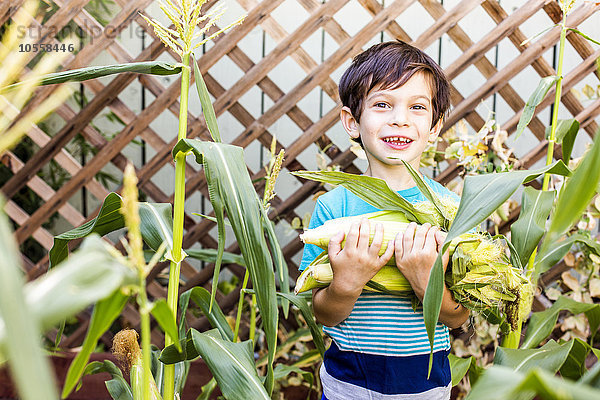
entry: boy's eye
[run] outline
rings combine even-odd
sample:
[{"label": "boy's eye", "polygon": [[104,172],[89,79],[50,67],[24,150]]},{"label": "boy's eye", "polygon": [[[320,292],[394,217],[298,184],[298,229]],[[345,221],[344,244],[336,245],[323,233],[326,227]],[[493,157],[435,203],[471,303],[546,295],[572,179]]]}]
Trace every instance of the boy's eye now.
[{"label": "boy's eye", "polygon": [[384,102],[376,102],[374,105],[374,107],[379,108],[383,108],[387,107],[387,104]]},{"label": "boy's eye", "polygon": [[426,110],[426,107],[424,105],[418,104],[416,104],[412,106],[413,109],[420,110]]}]

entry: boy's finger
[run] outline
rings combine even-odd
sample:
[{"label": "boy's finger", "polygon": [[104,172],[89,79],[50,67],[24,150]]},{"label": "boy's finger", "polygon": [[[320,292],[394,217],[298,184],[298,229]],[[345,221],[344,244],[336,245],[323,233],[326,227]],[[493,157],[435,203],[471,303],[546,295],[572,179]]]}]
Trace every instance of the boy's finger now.
[{"label": "boy's finger", "polygon": [[427,234],[431,228],[431,224],[427,223],[415,227],[414,240],[413,239],[412,249],[413,251],[423,249],[425,245],[425,242]]},{"label": "boy's finger", "polygon": [[387,245],[387,247],[384,253],[384,254],[381,255],[380,260],[380,265],[385,265],[391,259],[395,252],[395,249],[394,240],[390,240]]},{"label": "boy's finger", "polygon": [[328,254],[330,258],[330,259],[338,254],[341,250],[341,244],[345,236],[343,231],[340,231],[330,238],[328,245]]},{"label": "boy's finger", "polygon": [[403,245],[404,241],[404,237],[403,239],[404,234],[403,232],[399,232],[396,236],[394,244],[394,251],[395,257],[397,262],[402,259],[404,252],[404,247]]},{"label": "boy's finger", "polygon": [[365,251],[369,250],[368,249],[370,236],[370,221],[366,218],[362,218],[359,227],[359,232],[357,246]]},{"label": "boy's finger", "polygon": [[383,225],[380,223],[376,223],[375,227],[374,232],[373,240],[369,248],[369,252],[376,255],[378,254],[381,248],[383,241]]},{"label": "boy's finger", "polygon": [[425,237],[424,243],[422,247],[425,251],[433,253],[437,253],[438,251],[438,244],[436,240],[436,232],[438,228],[436,227],[432,227],[426,232]]},{"label": "boy's finger", "polygon": [[435,239],[440,249],[446,239],[447,235],[447,233],[442,231],[438,228],[435,233]]},{"label": "boy's finger", "polygon": [[358,222],[354,222],[351,226],[346,237],[346,241],[345,246],[353,248],[357,246],[358,241],[359,237],[359,231],[360,223]]}]

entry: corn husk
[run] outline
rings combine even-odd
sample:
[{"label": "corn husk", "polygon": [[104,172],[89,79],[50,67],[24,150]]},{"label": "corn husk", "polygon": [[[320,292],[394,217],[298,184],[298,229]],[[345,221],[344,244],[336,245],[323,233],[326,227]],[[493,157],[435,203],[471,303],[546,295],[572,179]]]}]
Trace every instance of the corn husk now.
[{"label": "corn husk", "polygon": [[[469,309],[480,311],[491,308],[496,308],[503,311],[512,329],[516,328],[518,318],[524,319],[529,312],[531,305],[526,303],[533,289],[529,280],[523,275],[521,270],[512,266],[506,252],[506,247],[500,240],[491,238],[488,233],[466,233],[453,240],[449,247],[451,261],[446,271],[445,280],[456,301]],[[364,218],[383,224],[384,237],[380,254],[384,254],[388,242],[406,229],[408,222],[401,211],[380,211],[373,213],[329,220],[318,228],[306,230],[300,237],[306,243],[315,244],[326,251],[330,238],[340,231],[348,233],[352,225]],[[412,291],[408,282],[397,268],[393,256],[386,266],[365,286],[364,290],[410,296]],[[295,291],[299,293],[329,285],[334,276],[325,251],[304,270],[298,279]],[[457,206],[453,199],[447,198],[442,204],[448,214],[454,216]],[[431,203],[423,202],[414,207],[420,211],[429,212],[435,217]],[[375,223],[371,223],[370,237],[372,242],[375,230]]]}]

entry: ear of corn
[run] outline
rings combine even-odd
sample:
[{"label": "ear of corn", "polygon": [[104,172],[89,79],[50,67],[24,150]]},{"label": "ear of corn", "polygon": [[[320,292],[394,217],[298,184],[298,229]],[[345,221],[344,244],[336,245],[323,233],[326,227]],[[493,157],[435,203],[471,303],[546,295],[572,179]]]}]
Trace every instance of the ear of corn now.
[{"label": "ear of corn", "polygon": [[[366,291],[378,292],[403,296],[411,296],[413,293],[410,284],[400,272],[396,266],[384,266],[366,285],[364,289]],[[295,289],[295,294],[297,294],[317,288],[325,287],[329,285],[333,279],[333,271],[329,262],[314,264],[309,265],[301,274],[297,281]]]},{"label": "ear of corn", "polygon": [[[131,329],[125,329],[118,332],[113,339],[113,346],[112,351],[121,364],[129,368],[131,388],[134,400],[145,400],[143,394],[143,376],[142,353],[138,343],[138,335],[136,331]],[[153,376],[150,374],[150,400],[163,400],[159,391]]]},{"label": "ear of corn", "polygon": [[[402,212],[395,211],[382,211],[351,217],[346,217],[329,220],[317,228],[307,230],[299,236],[303,242],[307,244],[313,244],[319,246],[326,251],[331,238],[341,231],[347,235],[352,225],[357,222],[360,222],[362,218],[366,218],[371,221],[370,232],[370,244],[374,236],[376,223],[381,223],[385,226],[383,231],[384,235],[380,251],[380,255],[384,253],[387,247],[389,241],[394,239],[397,233],[405,230],[408,225],[408,221]],[[342,247],[345,243],[345,236],[342,245]]]},{"label": "ear of corn", "polygon": [[[451,261],[446,271],[445,281],[456,301],[471,309],[480,311],[492,307],[502,309],[512,329],[516,327],[518,318],[524,318],[529,312],[531,305],[524,303],[532,296],[525,295],[533,290],[530,281],[522,275],[520,270],[512,266],[506,253],[506,246],[499,240],[492,239],[489,235],[481,233],[466,233],[453,240],[449,247]],[[375,230],[375,223],[382,223],[384,236],[380,255],[384,253],[388,242],[409,225],[403,213],[396,211],[382,211],[373,213],[329,220],[318,228],[307,230],[300,237],[306,243],[314,244],[326,250],[331,237],[341,231],[347,234],[353,223],[358,222],[363,218],[367,218],[372,222],[370,236],[372,242]],[[364,290],[396,294],[404,296],[409,295],[412,291],[408,282],[396,267],[393,256],[388,265],[383,267],[366,285]],[[299,277],[295,288],[296,293],[327,286],[334,277],[325,250]],[[431,206],[424,203],[415,207],[424,212],[431,211]],[[451,198],[444,206],[451,210],[450,200],[456,204]],[[433,218],[438,214],[431,212]],[[455,215],[455,208],[451,215]]]}]

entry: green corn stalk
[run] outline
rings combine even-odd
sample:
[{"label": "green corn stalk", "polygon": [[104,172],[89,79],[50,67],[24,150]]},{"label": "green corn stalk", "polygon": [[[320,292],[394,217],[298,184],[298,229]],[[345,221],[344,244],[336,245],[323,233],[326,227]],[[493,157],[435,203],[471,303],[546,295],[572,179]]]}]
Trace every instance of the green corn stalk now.
[{"label": "green corn stalk", "polygon": [[[177,53],[180,57],[183,65],[181,83],[181,91],[178,136],[178,141],[186,138],[187,127],[188,97],[190,82],[190,60],[192,51],[227,30],[243,21],[243,17],[226,27],[199,40],[204,35],[215,25],[224,12],[223,8],[219,6],[214,8],[207,14],[201,15],[201,7],[207,0],[159,0],[159,6],[173,25],[174,29],[163,26],[159,21],[141,15],[153,27],[156,34],[165,45]],[[182,247],[185,192],[185,160],[186,154],[179,152],[175,157],[176,173],[174,204],[173,237],[173,248],[170,266],[167,300],[168,305],[173,314],[177,316],[177,304],[181,263],[183,259]],[[164,399],[169,400],[174,399],[174,365],[165,365]],[[173,343],[172,338],[165,336],[165,348]],[[201,23],[205,23],[197,32],[196,29]]]},{"label": "green corn stalk", "polygon": [[[566,25],[567,15],[574,5],[574,1],[560,1],[563,17],[559,25],[561,29],[559,44],[559,50],[557,70],[557,78],[555,84],[555,97],[553,110],[552,114],[550,135],[548,139],[548,144],[546,161],[546,165],[550,165],[553,161],[554,153],[554,147],[556,140],[556,132],[558,124],[558,111],[560,103],[562,88],[562,79],[564,54],[566,34],[568,29]],[[509,333],[504,339],[502,345],[503,347],[515,349],[519,347],[523,318],[517,322],[517,329]],[[533,269],[533,263],[537,253],[537,249],[535,249],[530,257],[527,268],[528,276],[531,276]],[[545,173],[543,181],[542,190],[548,191],[551,173]],[[537,277],[532,277],[533,281],[533,287],[537,286]],[[533,291],[529,296],[533,297]],[[532,299],[528,301],[530,305]]]},{"label": "green corn stalk", "polygon": [[129,163],[124,172],[123,199],[123,206],[120,210],[124,217],[128,232],[129,243],[124,243],[129,252],[130,260],[137,272],[138,278],[138,293],[137,300],[139,305],[141,332],[142,330],[142,355],[139,361],[137,359],[135,363],[137,369],[136,373],[141,375],[143,399],[150,399],[151,390],[150,385],[151,372],[150,368],[151,360],[151,352],[150,305],[148,301],[146,290],[146,278],[147,272],[143,252],[143,244],[140,229],[140,221],[138,205],[137,178],[135,174],[133,165]]}]

